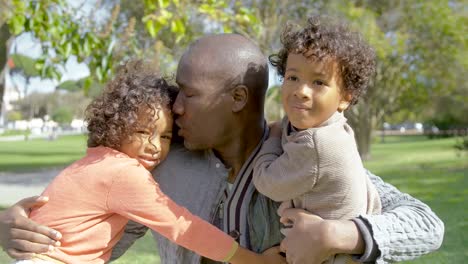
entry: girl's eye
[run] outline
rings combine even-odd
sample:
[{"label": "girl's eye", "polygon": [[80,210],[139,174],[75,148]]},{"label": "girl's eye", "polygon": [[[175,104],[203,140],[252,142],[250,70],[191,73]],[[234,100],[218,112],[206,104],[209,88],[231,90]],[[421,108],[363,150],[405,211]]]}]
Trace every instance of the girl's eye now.
[{"label": "girl's eye", "polygon": [[164,135],[160,137],[167,140],[171,140],[172,139],[172,135]]},{"label": "girl's eye", "polygon": [[149,135],[150,134],[149,131],[142,130],[138,130],[140,131],[137,131],[137,133],[145,135]]},{"label": "girl's eye", "polygon": [[286,80],[287,79],[289,81],[297,81],[298,79],[298,77],[293,75],[291,76],[287,76]]},{"label": "girl's eye", "polygon": [[320,80],[314,80],[313,84],[316,85],[321,86],[326,85],[325,82],[324,82]]}]

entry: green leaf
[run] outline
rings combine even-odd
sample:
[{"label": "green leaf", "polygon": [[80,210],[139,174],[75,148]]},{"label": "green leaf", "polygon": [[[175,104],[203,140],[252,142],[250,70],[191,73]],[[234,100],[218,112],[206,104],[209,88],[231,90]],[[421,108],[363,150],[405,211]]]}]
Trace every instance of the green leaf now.
[{"label": "green leaf", "polygon": [[148,20],[146,23],[146,28],[148,32],[152,38],[155,38],[157,33],[154,26],[154,21],[152,20]]}]

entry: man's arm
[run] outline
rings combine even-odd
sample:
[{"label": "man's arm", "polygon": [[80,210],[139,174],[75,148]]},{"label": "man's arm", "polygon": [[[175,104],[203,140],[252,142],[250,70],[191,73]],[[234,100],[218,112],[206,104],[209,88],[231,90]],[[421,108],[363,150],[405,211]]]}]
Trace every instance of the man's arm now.
[{"label": "man's arm", "polygon": [[44,253],[53,249],[54,246],[59,246],[60,242],[61,234],[58,232],[45,226],[40,225],[29,219],[28,216],[31,208],[43,205],[48,201],[47,197],[42,197],[36,196],[21,200],[21,201],[4,211],[0,213],[0,241],[2,249],[11,257],[15,259],[26,259],[30,258],[35,254]]},{"label": "man's arm", "polygon": [[[322,263],[318,260],[326,259],[330,255],[340,253],[362,255],[359,261],[364,262],[373,262],[382,263],[409,260],[438,249],[442,243],[444,231],[444,224],[427,205],[407,194],[402,193],[393,186],[384,182],[378,177],[368,172],[371,179],[380,195],[382,203],[382,215],[364,215],[352,220],[324,220],[303,210],[297,209],[284,209],[282,221],[297,223],[290,229],[288,237],[282,241],[281,247],[291,258],[301,260],[307,259],[311,263]],[[310,245],[318,246],[318,250],[311,250]]]},{"label": "man's arm", "polygon": [[[371,257],[376,254],[377,259],[362,260],[365,261],[377,261],[377,263],[392,262],[408,260],[416,258],[436,250],[441,246],[444,234],[444,224],[437,216],[427,205],[411,196],[401,192],[393,186],[385,182],[380,178],[368,172],[369,177],[379,193],[382,204],[382,215],[362,215],[355,220],[356,222],[361,221],[365,225],[359,227],[363,234],[367,232],[373,237],[372,241],[365,241],[366,244],[372,244],[372,247],[365,247],[369,251]],[[372,251],[378,253],[372,255]],[[367,237],[363,235],[364,240]]]}]

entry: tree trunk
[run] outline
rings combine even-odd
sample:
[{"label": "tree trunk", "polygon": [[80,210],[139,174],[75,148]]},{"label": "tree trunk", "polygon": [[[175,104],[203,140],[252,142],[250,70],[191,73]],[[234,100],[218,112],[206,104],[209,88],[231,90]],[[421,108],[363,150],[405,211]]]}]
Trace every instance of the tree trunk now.
[{"label": "tree trunk", "polygon": [[1,69],[0,80],[0,117],[3,113],[3,99],[5,91],[6,79],[5,81],[6,73],[6,65],[8,56],[8,50],[10,34],[8,26],[6,23],[3,23],[0,28],[0,65]]},{"label": "tree trunk", "polygon": [[355,133],[355,137],[358,149],[362,160],[368,160],[370,157],[370,147],[372,139],[373,117],[370,105],[363,101],[357,105],[350,108],[350,110],[345,112],[348,122],[353,129]]}]

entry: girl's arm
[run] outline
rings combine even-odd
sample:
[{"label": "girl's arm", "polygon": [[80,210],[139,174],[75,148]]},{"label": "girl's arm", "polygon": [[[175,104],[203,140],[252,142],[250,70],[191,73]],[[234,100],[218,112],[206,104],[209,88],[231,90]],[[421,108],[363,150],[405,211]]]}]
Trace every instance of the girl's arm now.
[{"label": "girl's arm", "polygon": [[[232,263],[267,263],[265,260],[271,261],[271,257],[260,255],[239,247],[237,243],[234,239],[209,223],[192,214],[186,209],[178,205],[160,190],[159,186],[153,179],[150,173],[141,167],[135,166],[115,176],[111,187],[108,196],[107,204],[109,211],[117,213],[134,221],[145,225],[177,244],[187,248],[201,255],[217,261],[232,261]],[[277,264],[280,259],[279,254],[276,262]]]}]

